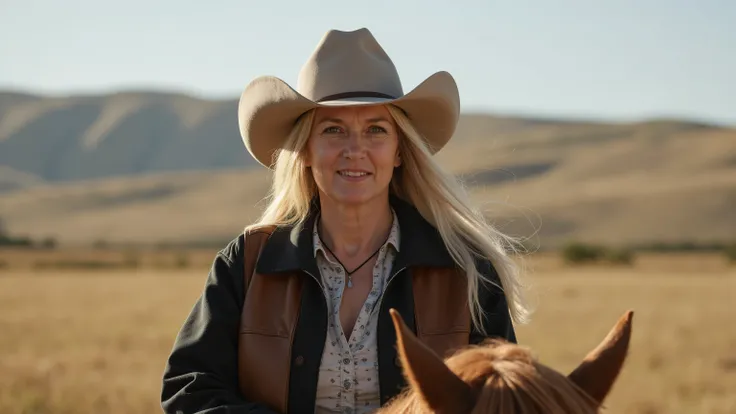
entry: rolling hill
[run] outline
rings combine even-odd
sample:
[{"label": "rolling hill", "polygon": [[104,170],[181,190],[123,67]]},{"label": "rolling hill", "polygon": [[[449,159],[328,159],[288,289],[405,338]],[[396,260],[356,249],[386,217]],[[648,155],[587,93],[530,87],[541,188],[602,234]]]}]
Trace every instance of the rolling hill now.
[{"label": "rolling hill", "polygon": [[[52,236],[66,243],[89,243],[96,241],[145,243],[223,241],[235,236],[256,214],[269,183],[269,174],[246,153],[237,130],[236,101],[210,101],[174,94],[134,92],[110,95],[51,98],[14,93],[0,94],[0,217],[11,232],[38,238]],[[736,236],[736,129],[678,120],[657,120],[635,123],[608,123],[464,114],[454,139],[436,158],[451,171],[465,179],[474,199],[486,205],[488,215],[503,229],[516,235],[533,235],[541,247],[552,247],[571,239],[617,244],[660,242],[733,240]]]},{"label": "rolling hill", "polygon": [[106,177],[138,175],[158,172],[241,167],[256,163],[245,151],[239,137],[236,114],[236,101],[209,101],[176,94],[130,92],[99,96],[80,96],[57,98],[45,98],[14,93],[0,93],[0,165],[32,175],[44,181],[57,182]]}]

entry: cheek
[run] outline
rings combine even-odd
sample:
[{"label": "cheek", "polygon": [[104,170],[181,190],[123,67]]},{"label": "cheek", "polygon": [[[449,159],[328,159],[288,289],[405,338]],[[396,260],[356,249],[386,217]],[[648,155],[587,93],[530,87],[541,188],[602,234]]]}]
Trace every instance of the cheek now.
[{"label": "cheek", "polygon": [[323,155],[323,147],[317,142],[311,138],[307,146],[308,161],[311,166],[318,165]]},{"label": "cheek", "polygon": [[382,148],[377,155],[376,160],[380,165],[384,169],[392,169],[396,166],[397,158],[398,145],[394,144],[389,144]]},{"label": "cheek", "polygon": [[309,163],[313,170],[318,170],[326,168],[331,168],[340,152],[330,146],[323,143],[316,143],[308,146],[308,151]]}]

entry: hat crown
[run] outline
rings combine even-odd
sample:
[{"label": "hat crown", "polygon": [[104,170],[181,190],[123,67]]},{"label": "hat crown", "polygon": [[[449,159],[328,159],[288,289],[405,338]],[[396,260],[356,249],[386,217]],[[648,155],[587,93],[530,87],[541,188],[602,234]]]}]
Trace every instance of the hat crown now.
[{"label": "hat crown", "polygon": [[403,89],[395,65],[368,29],[364,28],[354,31],[345,31],[331,30],[326,33],[299,73],[296,90],[309,99],[317,102],[348,97],[371,97],[379,96],[397,98],[403,95]]}]

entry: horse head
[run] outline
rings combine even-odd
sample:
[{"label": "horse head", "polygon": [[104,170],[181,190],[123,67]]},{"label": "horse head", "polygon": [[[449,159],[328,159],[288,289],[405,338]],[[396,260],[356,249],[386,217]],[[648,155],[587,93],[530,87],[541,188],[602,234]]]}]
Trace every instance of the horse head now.
[{"label": "horse head", "polygon": [[465,347],[444,360],[420,341],[406,325],[397,311],[391,308],[391,314],[396,332],[398,353],[408,385],[407,389],[378,412],[382,414],[399,413],[470,413],[474,414],[491,413],[527,414],[536,413],[597,413],[621,371],[627,355],[631,333],[633,312],[629,310],[622,316],[598,346],[591,350],[573,371],[565,375],[535,360],[527,348],[501,340],[488,340],[482,344]]}]

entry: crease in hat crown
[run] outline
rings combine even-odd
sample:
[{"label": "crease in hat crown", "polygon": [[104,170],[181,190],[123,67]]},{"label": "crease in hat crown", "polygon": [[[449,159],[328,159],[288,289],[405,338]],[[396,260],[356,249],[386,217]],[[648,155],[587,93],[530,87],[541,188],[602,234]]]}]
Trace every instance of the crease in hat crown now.
[{"label": "crease in hat crown", "polygon": [[[403,95],[403,89],[397,69],[388,55],[366,27],[353,31],[331,30],[325,34],[299,72],[296,89],[302,95],[315,102],[329,101],[331,97],[347,94],[358,96],[364,91],[366,98],[376,93],[394,99]],[[324,76],[328,75],[343,74],[343,76]]]}]

